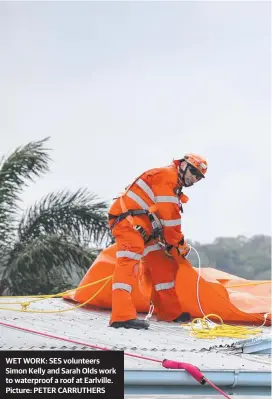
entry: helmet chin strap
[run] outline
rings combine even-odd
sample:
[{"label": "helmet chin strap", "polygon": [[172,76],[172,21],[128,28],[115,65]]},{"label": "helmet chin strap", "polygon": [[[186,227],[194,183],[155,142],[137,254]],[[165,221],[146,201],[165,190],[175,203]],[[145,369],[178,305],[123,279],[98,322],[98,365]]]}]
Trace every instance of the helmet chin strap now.
[{"label": "helmet chin strap", "polygon": [[187,187],[191,187],[187,185],[184,178],[186,173],[189,166],[189,165],[187,162],[184,172],[180,167],[179,165],[179,177],[182,183],[182,186]]}]

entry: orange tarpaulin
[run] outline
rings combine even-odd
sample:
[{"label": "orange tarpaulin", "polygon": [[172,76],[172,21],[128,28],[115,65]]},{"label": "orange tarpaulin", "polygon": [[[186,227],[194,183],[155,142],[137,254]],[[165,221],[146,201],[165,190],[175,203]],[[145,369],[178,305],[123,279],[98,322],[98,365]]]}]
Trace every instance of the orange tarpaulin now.
[{"label": "orange tarpaulin", "polygon": [[[266,324],[271,324],[271,281],[261,282],[248,280],[211,268],[200,268],[199,291],[199,298],[197,295],[198,268],[192,267],[188,260],[182,259],[179,264],[179,269],[176,278],[176,288],[183,311],[187,311],[194,317],[204,317],[199,306],[206,315],[213,313],[221,317],[224,322],[244,322],[251,323],[255,325],[261,325],[264,320],[264,314],[269,312],[268,323]],[[96,294],[98,290],[102,288],[105,283],[105,280],[93,285],[80,289],[80,287],[90,283],[95,282],[112,275],[115,263],[116,246],[115,243],[101,252],[97,258],[93,263],[75,291],[64,297],[64,299],[71,299],[79,303],[86,302]],[[150,283],[143,272],[135,283],[132,294],[132,300],[138,312],[148,312],[152,288]],[[111,309],[111,281],[97,294],[89,304],[96,307],[107,309]]]}]

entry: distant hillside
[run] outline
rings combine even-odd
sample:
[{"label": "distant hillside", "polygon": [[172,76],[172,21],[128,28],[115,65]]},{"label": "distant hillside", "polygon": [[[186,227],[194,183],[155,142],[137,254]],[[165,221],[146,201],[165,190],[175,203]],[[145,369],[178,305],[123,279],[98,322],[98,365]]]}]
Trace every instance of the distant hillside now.
[{"label": "distant hillside", "polygon": [[[248,239],[246,236],[228,237],[217,237],[212,244],[201,244],[198,242],[190,242],[199,253],[202,267],[209,266],[247,279],[256,280],[271,280],[271,236],[261,235],[256,235]],[[196,254],[192,251],[189,259],[194,266],[198,267],[198,260]]]}]

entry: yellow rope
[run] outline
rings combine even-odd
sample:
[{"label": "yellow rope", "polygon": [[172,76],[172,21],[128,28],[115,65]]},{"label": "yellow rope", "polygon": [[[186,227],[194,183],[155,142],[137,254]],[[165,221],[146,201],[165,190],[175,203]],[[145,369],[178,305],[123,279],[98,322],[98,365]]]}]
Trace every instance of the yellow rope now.
[{"label": "yellow rope", "polygon": [[98,283],[106,280],[110,277],[112,277],[112,275],[111,275],[109,276],[108,276],[99,280],[92,282],[82,286],[65,291],[57,294],[41,295],[14,296],[1,296],[1,298],[26,298],[24,297],[33,298],[51,298],[60,296],[64,296],[64,295],[74,291],[79,290],[86,287],[94,285]]},{"label": "yellow rope", "polygon": [[[112,275],[96,281],[82,286],[75,289],[76,288],[61,293],[49,295],[45,295],[41,296],[40,295],[34,296],[28,296],[31,297],[38,297],[39,299],[32,300],[25,302],[0,302],[0,304],[21,305],[21,309],[11,308],[4,308],[0,307],[0,310],[10,310],[19,312],[38,313],[58,313],[70,311],[81,307],[87,304],[93,300],[104,288],[111,279]],[[27,307],[32,303],[45,299],[56,297],[62,297],[67,294],[76,290],[79,290],[86,287],[94,285],[105,280],[105,282],[103,285],[93,296],[83,303],[80,304],[67,309],[57,310],[28,310]],[[11,298],[22,298],[27,296],[15,296]],[[5,298],[10,298],[6,296]]]},{"label": "yellow rope", "polygon": [[[189,326],[191,331],[190,335],[196,338],[209,339],[214,339],[219,337],[228,338],[236,338],[246,339],[252,335],[256,335],[262,332],[261,327],[266,323],[266,316],[263,324],[257,328],[238,326],[229,325],[224,323],[221,317],[215,314],[210,314],[201,318],[197,318],[193,319],[191,323],[184,324],[181,326]],[[220,324],[208,325],[207,321],[210,317],[214,317],[219,318]]]},{"label": "yellow rope", "polygon": [[240,284],[232,285],[226,285],[225,288],[232,288],[237,287],[248,286],[262,284],[266,284],[270,283],[271,285],[271,281],[262,281],[258,282],[253,282]]}]

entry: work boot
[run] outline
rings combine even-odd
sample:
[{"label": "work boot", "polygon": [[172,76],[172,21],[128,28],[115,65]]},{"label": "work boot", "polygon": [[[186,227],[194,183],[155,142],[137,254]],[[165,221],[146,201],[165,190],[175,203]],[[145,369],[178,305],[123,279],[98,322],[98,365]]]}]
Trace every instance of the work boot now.
[{"label": "work boot", "polygon": [[172,321],[174,322],[181,323],[185,323],[190,321],[191,317],[190,313],[186,312],[182,312],[177,318]]},{"label": "work boot", "polygon": [[113,322],[110,326],[110,327],[119,328],[123,328],[121,327],[128,329],[132,328],[135,329],[148,329],[149,325],[149,322],[145,320],[133,319],[125,321],[119,321]]}]

